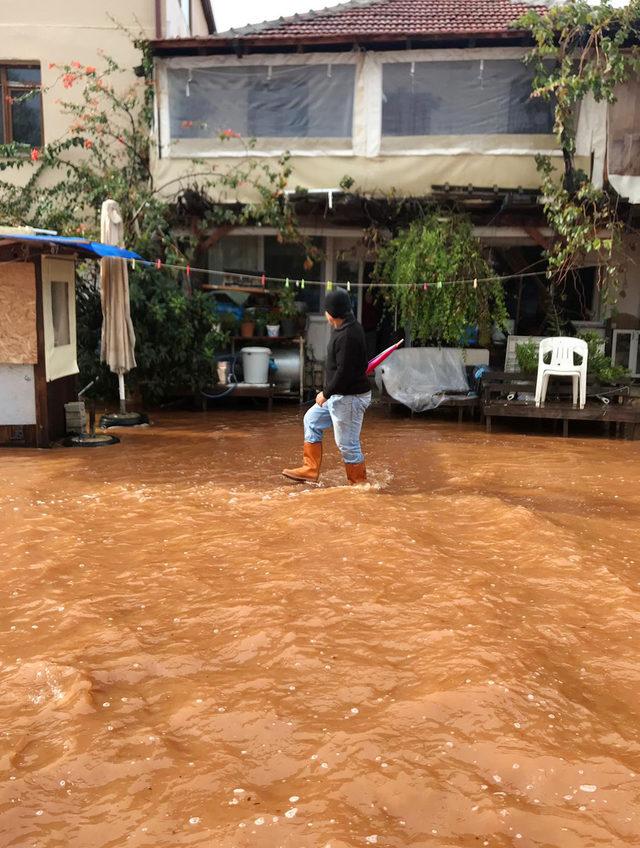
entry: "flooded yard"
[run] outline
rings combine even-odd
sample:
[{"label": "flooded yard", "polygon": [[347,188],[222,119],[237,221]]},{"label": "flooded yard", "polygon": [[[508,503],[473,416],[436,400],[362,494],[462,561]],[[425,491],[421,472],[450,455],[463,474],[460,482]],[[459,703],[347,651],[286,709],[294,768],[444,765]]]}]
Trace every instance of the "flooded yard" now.
[{"label": "flooded yard", "polygon": [[347,489],[336,449],[329,439],[322,486],[304,488],[283,481],[279,470],[300,458],[301,426],[296,408],[272,413],[220,411],[154,415],[152,427],[120,432],[122,445],[97,450],[9,451],[0,452],[0,844],[5,848],[177,848],[355,848],[359,846],[576,848],[640,846],[640,464],[638,443],[501,432],[487,437],[479,427],[369,414],[364,431],[371,486]]}]

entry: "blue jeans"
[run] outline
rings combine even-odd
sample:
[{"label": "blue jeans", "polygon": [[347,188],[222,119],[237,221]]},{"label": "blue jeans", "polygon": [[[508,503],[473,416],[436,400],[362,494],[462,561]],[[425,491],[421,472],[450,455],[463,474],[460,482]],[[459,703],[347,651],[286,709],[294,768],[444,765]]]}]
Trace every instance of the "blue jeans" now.
[{"label": "blue jeans", "polygon": [[358,395],[332,395],[322,407],[316,404],[304,416],[304,434],[305,442],[317,443],[322,441],[324,431],[333,425],[335,441],[342,455],[343,461],[347,464],[356,464],[364,461],[360,440],[360,434],[365,412],[371,402],[371,392]]}]

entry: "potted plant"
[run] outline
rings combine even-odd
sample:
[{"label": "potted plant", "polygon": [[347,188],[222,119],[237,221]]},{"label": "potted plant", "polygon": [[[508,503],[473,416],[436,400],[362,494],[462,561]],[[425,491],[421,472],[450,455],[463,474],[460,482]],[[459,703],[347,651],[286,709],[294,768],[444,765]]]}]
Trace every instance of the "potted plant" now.
[{"label": "potted plant", "polygon": [[538,368],[538,343],[530,341],[516,344],[516,358],[520,371],[524,375],[536,375]]},{"label": "potted plant", "polygon": [[255,315],[256,335],[263,338],[266,334],[267,316],[265,310],[256,310]]},{"label": "potted plant", "polygon": [[256,329],[256,322],[254,312],[250,309],[246,309],[240,325],[240,334],[242,338],[252,338]]},{"label": "potted plant", "polygon": [[267,316],[267,323],[266,327],[268,336],[274,338],[280,336],[280,314],[272,310]]},{"label": "potted plant", "polygon": [[237,334],[239,326],[239,320],[235,314],[231,312],[223,312],[220,316],[220,326],[222,331],[229,336],[233,337]]},{"label": "potted plant", "polygon": [[290,337],[295,335],[297,330],[297,323],[298,311],[295,304],[295,297],[292,289],[284,287],[278,292],[278,302],[280,317],[280,322],[283,336]]}]

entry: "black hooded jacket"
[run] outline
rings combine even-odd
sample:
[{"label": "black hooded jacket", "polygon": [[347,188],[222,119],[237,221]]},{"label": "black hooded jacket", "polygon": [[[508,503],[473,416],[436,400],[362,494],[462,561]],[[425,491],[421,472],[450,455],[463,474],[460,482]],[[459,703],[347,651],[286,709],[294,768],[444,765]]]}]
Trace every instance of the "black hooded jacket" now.
[{"label": "black hooded jacket", "polygon": [[352,395],[363,394],[370,391],[370,385],[365,373],[368,365],[366,345],[364,332],[362,327],[351,313],[340,328],[332,329],[328,346],[325,370],[325,379],[323,393],[327,400],[334,394],[345,395]]}]

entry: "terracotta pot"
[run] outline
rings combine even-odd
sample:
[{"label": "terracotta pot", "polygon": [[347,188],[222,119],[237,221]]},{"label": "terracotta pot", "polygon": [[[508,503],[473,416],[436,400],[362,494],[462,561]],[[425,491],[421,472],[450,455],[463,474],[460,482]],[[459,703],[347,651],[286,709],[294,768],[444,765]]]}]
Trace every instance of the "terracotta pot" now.
[{"label": "terracotta pot", "polygon": [[240,326],[240,331],[241,337],[245,338],[249,338],[253,337],[255,330],[255,322],[251,321],[243,321]]}]

